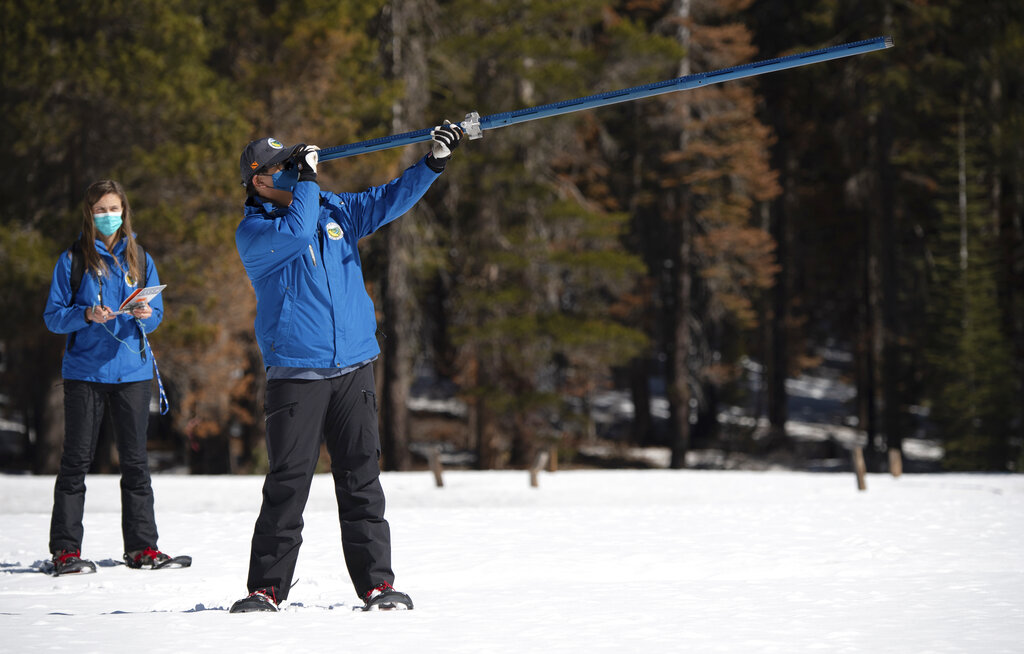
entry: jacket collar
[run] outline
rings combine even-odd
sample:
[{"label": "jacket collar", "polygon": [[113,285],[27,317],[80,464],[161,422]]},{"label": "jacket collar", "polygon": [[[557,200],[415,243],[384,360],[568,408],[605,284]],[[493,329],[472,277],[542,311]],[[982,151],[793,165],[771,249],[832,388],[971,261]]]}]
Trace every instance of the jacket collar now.
[{"label": "jacket collar", "polygon": [[[279,206],[272,202],[268,201],[264,201],[258,196],[255,195],[248,197],[244,205],[244,211],[243,218],[255,217],[268,218],[274,218],[282,216],[286,214],[288,210],[288,206]],[[333,203],[334,204],[340,204],[340,202],[333,202],[331,197],[321,191],[319,201],[320,205]]]},{"label": "jacket collar", "polygon": [[269,201],[261,201],[258,196],[249,197],[244,206],[244,217],[258,216],[266,218],[269,217],[276,217],[287,212],[288,206],[281,207]]},{"label": "jacket collar", "polygon": [[[95,239],[95,246],[98,252],[102,255],[114,256],[123,254],[127,245],[127,239],[122,238],[115,244],[113,252],[109,252],[105,243],[102,239]],[[133,238],[136,236],[133,232]]]}]

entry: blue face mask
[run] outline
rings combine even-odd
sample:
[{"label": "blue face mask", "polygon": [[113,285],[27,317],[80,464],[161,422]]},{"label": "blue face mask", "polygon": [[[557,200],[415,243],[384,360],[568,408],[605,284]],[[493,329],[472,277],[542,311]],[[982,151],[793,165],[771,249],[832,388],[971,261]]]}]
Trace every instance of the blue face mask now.
[{"label": "blue face mask", "polygon": [[111,236],[119,229],[122,224],[122,213],[105,213],[103,214],[93,214],[94,222],[97,230],[107,237]]},{"label": "blue face mask", "polygon": [[298,168],[293,166],[289,169],[276,172],[271,175],[273,182],[273,187],[284,191],[293,192],[295,186],[298,180]]}]

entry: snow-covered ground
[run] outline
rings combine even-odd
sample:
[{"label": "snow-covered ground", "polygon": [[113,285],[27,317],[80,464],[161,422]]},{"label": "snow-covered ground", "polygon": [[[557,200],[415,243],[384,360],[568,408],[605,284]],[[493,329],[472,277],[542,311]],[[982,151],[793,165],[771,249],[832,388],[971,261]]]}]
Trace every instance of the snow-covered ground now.
[{"label": "snow-covered ground", "polygon": [[290,600],[279,614],[228,614],[227,607],[243,594],[251,531],[260,500],[261,477],[155,477],[161,550],[194,555],[194,567],[185,570],[135,571],[114,563],[121,555],[118,479],[106,476],[89,476],[84,554],[99,562],[98,574],[52,578],[34,570],[45,560],[53,477],[0,476],[0,652],[146,653],[181,652],[648,652],[1024,652],[1024,476],[947,474],[868,477],[868,491],[858,493],[852,473],[656,471],[565,471],[541,474],[539,488],[529,488],[527,472],[446,472],[444,488],[436,488],[430,473],[385,473],[398,588],[411,594],[417,607],[411,612],[353,613],[357,603],[341,559],[336,511],[329,477],[317,477],[306,513],[305,539]]}]

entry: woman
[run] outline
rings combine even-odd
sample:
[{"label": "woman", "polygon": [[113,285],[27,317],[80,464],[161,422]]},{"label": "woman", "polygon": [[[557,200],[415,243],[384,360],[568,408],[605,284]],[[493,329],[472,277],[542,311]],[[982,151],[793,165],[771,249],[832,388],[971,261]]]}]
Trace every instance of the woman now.
[{"label": "woman", "polygon": [[[123,188],[117,181],[105,180],[92,184],[85,193],[80,240],[58,259],[43,319],[52,332],[68,335],[62,369],[64,381],[65,437],[59,473],[56,480],[49,543],[55,574],[95,571],[95,564],[81,557],[86,476],[94,456],[101,423],[105,410],[115,431],[121,471],[122,529],[126,564],[134,568],[162,567],[172,559],[158,550],[154,503],[146,446],[153,364],[145,333],[155,330],[162,320],[163,306],[160,295],[123,315],[114,312],[136,287],[160,284],[153,260],[137,245],[132,228],[132,214]],[[80,256],[78,289],[73,291],[73,260]]]}]

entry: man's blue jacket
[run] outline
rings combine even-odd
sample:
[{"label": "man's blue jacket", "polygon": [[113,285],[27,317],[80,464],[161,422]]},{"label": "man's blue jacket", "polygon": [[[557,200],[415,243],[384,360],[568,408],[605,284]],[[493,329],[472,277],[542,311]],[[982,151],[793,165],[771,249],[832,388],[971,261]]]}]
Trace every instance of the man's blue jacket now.
[{"label": "man's blue jacket", "polygon": [[[125,253],[126,241],[122,237],[114,247],[114,253],[109,252],[101,239],[95,240],[95,247],[107,266],[107,274],[100,278],[91,271],[85,270],[77,293],[71,297],[70,275],[72,254],[68,250],[60,256],[55,267],[49,295],[44,312],[44,322],[51,332],[69,335],[62,365],[62,378],[103,383],[125,383],[153,379],[153,362],[137,323],[148,333],[158,328],[163,316],[162,296],[158,295],[151,299],[152,316],[139,322],[129,314],[118,315],[104,324],[88,323],[85,318],[86,308],[103,304],[115,310],[138,285],[126,273]],[[147,252],[146,257],[146,283],[151,286],[160,284],[155,264]]]},{"label": "man's blue jacket", "polygon": [[357,241],[407,212],[422,196],[439,174],[430,169],[423,159],[390,182],[359,193],[335,193],[320,191],[316,182],[304,181],[296,183],[291,204],[284,208],[252,198],[245,205],[243,218],[236,231],[236,247],[257,296],[255,334],[266,366],[342,369],[378,356],[375,309],[365,287]]}]

